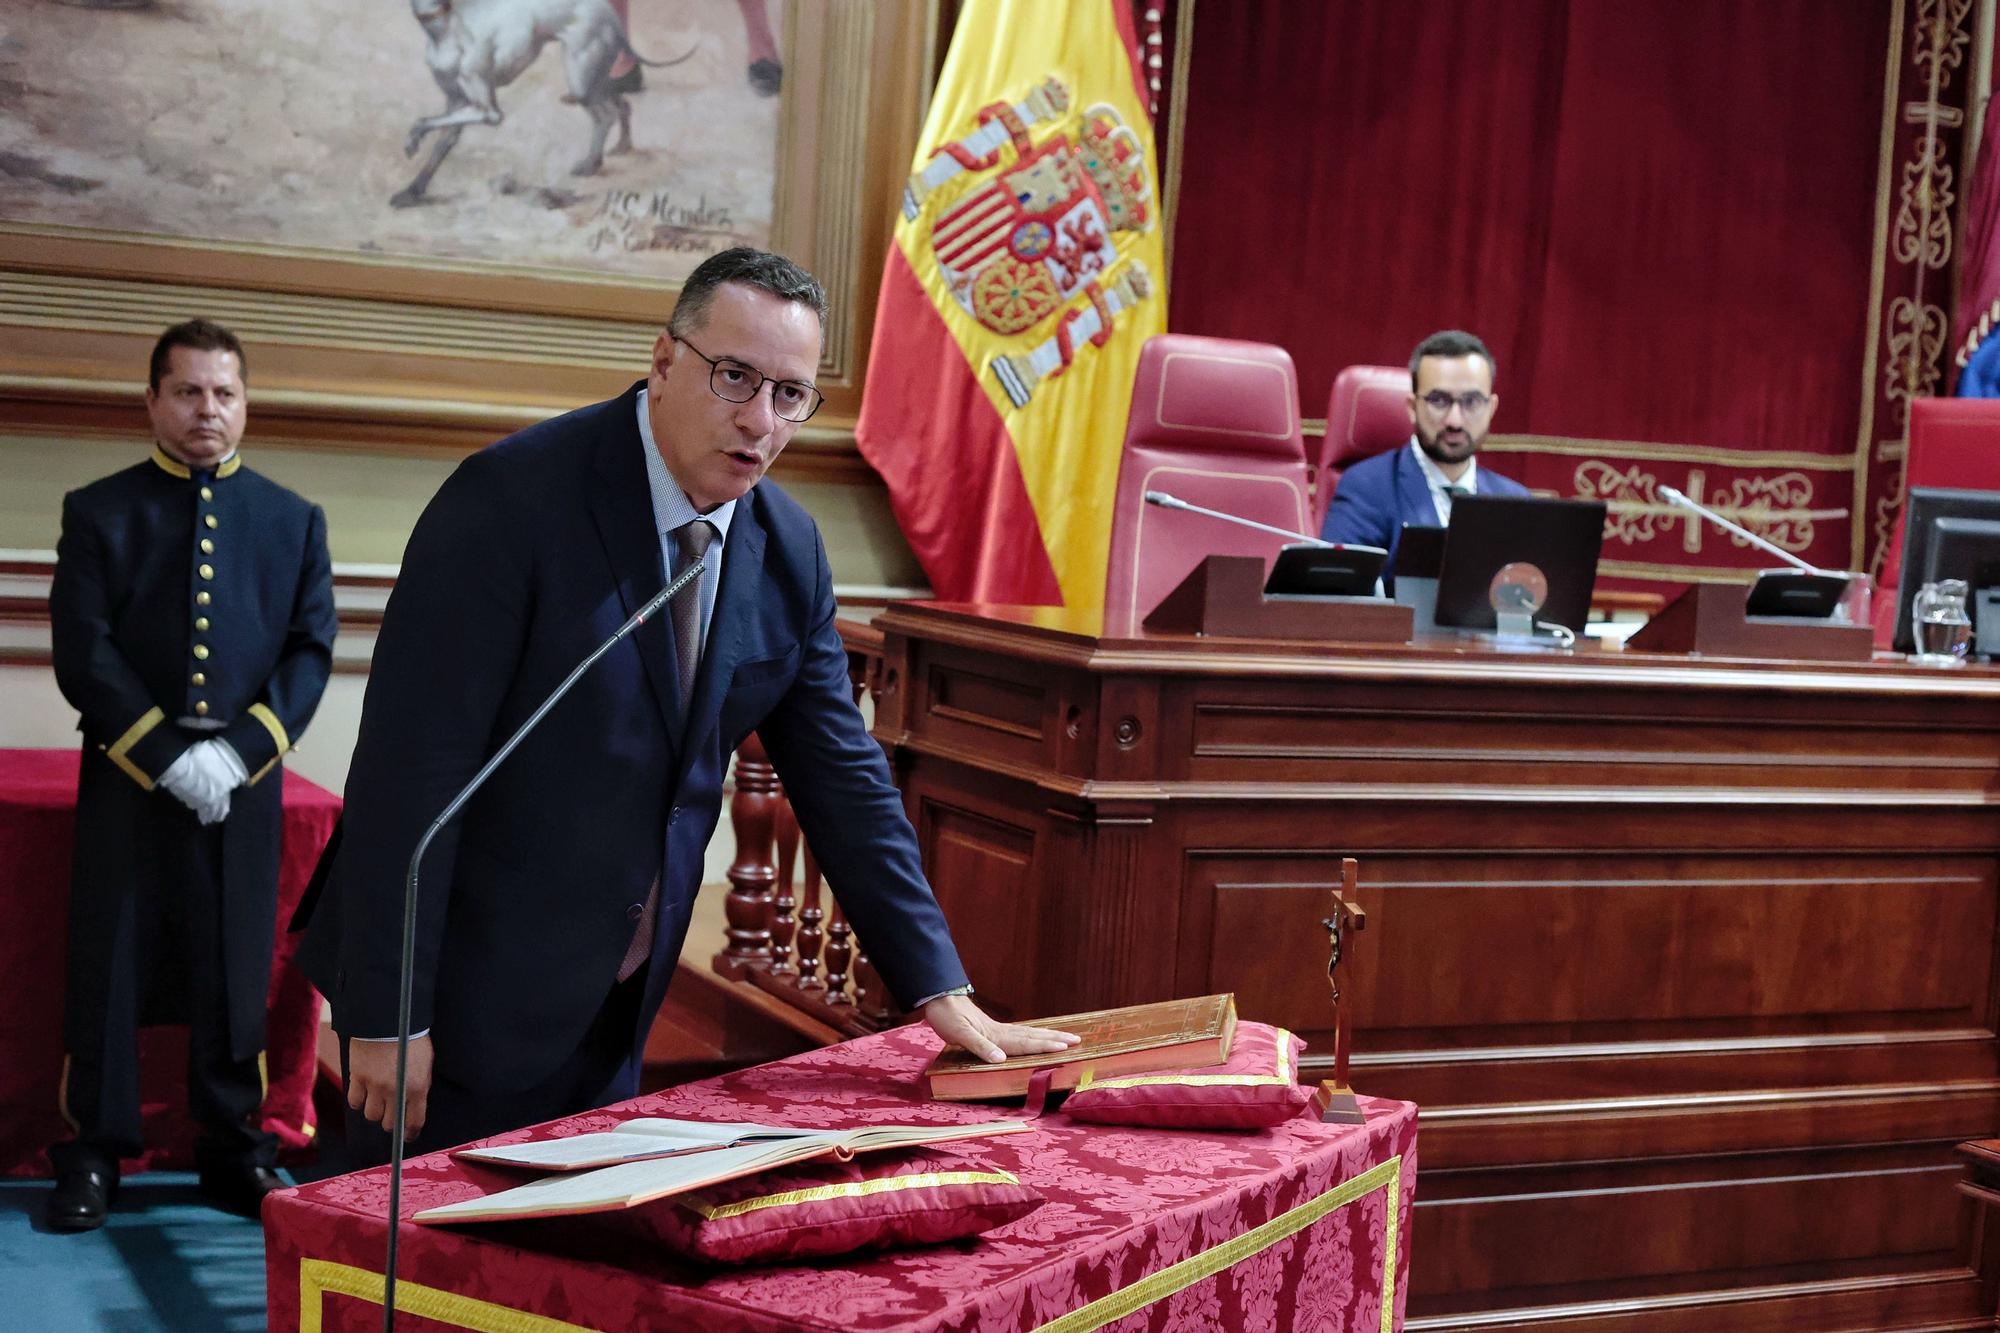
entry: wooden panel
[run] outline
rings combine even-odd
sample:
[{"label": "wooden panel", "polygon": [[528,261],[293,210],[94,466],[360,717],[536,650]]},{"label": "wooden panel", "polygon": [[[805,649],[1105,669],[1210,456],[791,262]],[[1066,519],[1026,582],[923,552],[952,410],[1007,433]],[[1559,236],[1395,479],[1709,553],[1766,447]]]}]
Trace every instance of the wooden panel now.
[{"label": "wooden panel", "polygon": [[938,899],[945,912],[964,963],[983,1000],[1000,1012],[1013,1012],[1037,983],[1033,969],[1023,970],[1018,961],[1035,957],[1037,898],[1022,888],[1030,882],[1036,851],[1034,829],[942,802],[926,800],[920,804],[916,822],[924,861],[938,887]]},{"label": "wooden panel", "polygon": [[1638,1281],[1658,1290],[1703,1274],[1728,1273],[1741,1286],[1782,1279],[1811,1264],[1827,1279],[1883,1272],[1892,1266],[1941,1267],[1960,1258],[1959,1211],[1950,1195],[1959,1170],[1942,1144],[1919,1162],[1852,1154],[1837,1163],[1780,1158],[1744,1163],[1722,1175],[1692,1168],[1655,1183],[1621,1182],[1617,1172],[1551,1173],[1504,1197],[1492,1197],[1486,1184],[1451,1173],[1433,1173],[1428,1192],[1419,1191],[1413,1222],[1413,1255],[1433,1257],[1413,1269],[1412,1298],[1449,1289],[1461,1295],[1485,1291],[1507,1305],[1535,1287],[1563,1286],[1581,1300],[1630,1292]]},{"label": "wooden panel", "polygon": [[1044,691],[1016,680],[1005,680],[965,670],[953,671],[934,669],[929,679],[930,710],[934,716],[1039,742],[1043,738],[1042,721],[1045,702]]}]

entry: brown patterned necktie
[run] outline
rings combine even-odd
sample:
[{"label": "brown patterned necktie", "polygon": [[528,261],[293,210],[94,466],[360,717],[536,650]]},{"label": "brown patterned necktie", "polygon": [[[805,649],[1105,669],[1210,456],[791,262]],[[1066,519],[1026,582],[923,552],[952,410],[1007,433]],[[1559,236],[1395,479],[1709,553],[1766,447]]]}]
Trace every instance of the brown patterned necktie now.
[{"label": "brown patterned necktie", "polygon": [[[688,709],[702,645],[700,579],[672,599],[672,621],[680,696],[684,710]],[[653,881],[616,979],[622,982],[631,977],[650,954],[657,915],[659,880]],[[671,532],[678,554],[675,576],[703,557],[716,534],[708,520],[698,518]]]}]

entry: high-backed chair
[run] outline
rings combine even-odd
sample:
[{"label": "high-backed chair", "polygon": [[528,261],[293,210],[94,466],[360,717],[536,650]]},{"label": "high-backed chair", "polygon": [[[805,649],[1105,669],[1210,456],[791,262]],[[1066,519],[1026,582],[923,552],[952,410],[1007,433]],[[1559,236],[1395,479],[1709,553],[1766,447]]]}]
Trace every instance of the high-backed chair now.
[{"label": "high-backed chair", "polygon": [[1142,347],[1120,468],[1111,533],[1104,620],[1106,633],[1129,633],[1208,554],[1258,555],[1269,563],[1287,539],[1203,516],[1145,504],[1144,492],[1156,489],[1192,503],[1301,533],[1311,532],[1307,472],[1302,442],[1295,371],[1289,353],[1271,344],[1161,333]]},{"label": "high-backed chair", "polygon": [[1346,367],[1335,378],[1328,407],[1326,431],[1313,462],[1313,531],[1316,536],[1323,524],[1341,473],[1350,465],[1407,443],[1413,433],[1408,407],[1411,379],[1407,367],[1359,365]]},{"label": "high-backed chair", "polygon": [[[1911,403],[1904,469],[1904,495],[1916,487],[1945,487],[1979,490],[2000,490],[2000,399],[1956,398],[1918,398]],[[1904,513],[1899,509],[1886,547],[1872,615],[1878,648],[1890,648],[1898,612],[1897,599],[1905,521]]]}]

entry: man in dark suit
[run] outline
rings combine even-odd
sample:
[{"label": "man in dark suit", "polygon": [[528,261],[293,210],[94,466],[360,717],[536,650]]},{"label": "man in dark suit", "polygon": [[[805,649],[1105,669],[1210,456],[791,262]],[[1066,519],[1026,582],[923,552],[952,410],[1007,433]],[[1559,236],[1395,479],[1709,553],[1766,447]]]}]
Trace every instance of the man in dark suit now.
[{"label": "man in dark suit", "polygon": [[281,833],[280,759],[312,717],[329,676],[335,621],[324,517],[319,508],[243,466],[238,449],[247,414],[242,346],[226,328],[198,319],[168,329],[155,345],[145,399],[157,443],[150,459],[67,495],[50,602],[54,671],[83,731],[70,902],[63,1108],[78,1135],[50,1149],[57,1180],[48,1215],[57,1230],[88,1230],[101,1224],[118,1180],[118,1161],[142,1150],[136,1031],[141,1022],[188,1022],[190,1109],[203,1129],[196,1148],[202,1190],[223,1207],[255,1216],[263,1194],[284,1184],[271,1168],[276,1141],[257,1127]]},{"label": "man in dark suit", "polygon": [[721,803],[726,760],[754,728],[774,762],[827,879],[891,989],[947,1039],[990,1058],[1069,1045],[1066,1035],[993,1022],[976,1008],[883,758],[852,702],[824,547],[809,515],[762,475],[814,408],[826,298],[812,276],[782,257],[740,248],[711,257],[689,276],[646,378],[621,396],[527,429],[466,460],[417,522],[382,624],[349,780],[343,830],[299,916],[307,931],[299,958],[329,1000],[345,1049],[356,1160],[384,1157],[392,1121],[404,867],[426,825],[564,676],[672,576],[701,560],[702,580],[599,661],[430,846],[420,880],[406,1121],[415,1150],[431,1150],[634,1095],[645,1037],[672,975]]},{"label": "man in dark suit", "polygon": [[1448,526],[1455,494],[1526,496],[1526,486],[1478,464],[1477,455],[1497,410],[1494,360],[1482,341],[1469,333],[1447,329],[1425,339],[1411,356],[1412,391],[1407,400],[1414,434],[1408,445],[1357,463],[1342,473],[1322,530],[1323,540],[1382,547],[1389,552],[1383,580],[1392,589],[1396,550],[1403,525]]}]

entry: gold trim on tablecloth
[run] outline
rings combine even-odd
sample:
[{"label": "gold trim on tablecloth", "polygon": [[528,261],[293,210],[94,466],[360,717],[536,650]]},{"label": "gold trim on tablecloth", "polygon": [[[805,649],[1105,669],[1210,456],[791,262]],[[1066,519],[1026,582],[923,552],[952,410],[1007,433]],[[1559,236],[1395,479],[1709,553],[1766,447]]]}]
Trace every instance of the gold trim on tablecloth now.
[{"label": "gold trim on tablecloth", "polygon": [[[592,1329],[437,1288],[398,1279],[396,1311],[443,1323],[447,1322],[475,1333],[598,1333]],[[322,1259],[302,1258],[300,1266],[300,1333],[322,1333],[322,1294],[332,1292],[379,1304],[383,1301],[385,1281],[379,1273]]]},{"label": "gold trim on tablecloth", "polygon": [[1037,1328],[1034,1333],[1089,1333],[1187,1288],[1295,1234],[1338,1209],[1387,1186],[1380,1333],[1391,1333],[1394,1318],[1395,1272],[1399,1234],[1401,1154],[1247,1232],[1172,1265]]},{"label": "gold trim on tablecloth", "polygon": [[1019,1181],[1009,1173],[998,1171],[951,1171],[913,1174],[805,1188],[742,1199],[726,1204],[712,1204],[701,1194],[679,1195],[673,1202],[711,1221],[730,1218],[767,1208],[844,1198],[860,1197],[905,1190],[968,1184],[993,1184],[1018,1185]]}]

